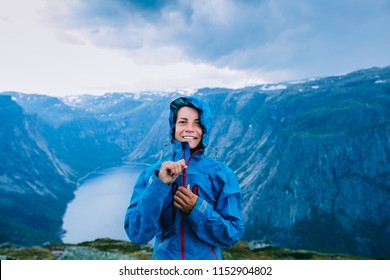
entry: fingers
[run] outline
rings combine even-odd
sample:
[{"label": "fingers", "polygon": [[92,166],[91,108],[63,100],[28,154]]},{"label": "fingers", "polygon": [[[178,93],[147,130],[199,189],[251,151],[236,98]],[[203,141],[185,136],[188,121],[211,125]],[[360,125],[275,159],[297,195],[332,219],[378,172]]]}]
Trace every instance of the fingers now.
[{"label": "fingers", "polygon": [[187,185],[187,187],[180,186],[178,189],[178,194],[181,194],[185,196],[189,196],[194,195],[194,194],[190,188],[190,185]]},{"label": "fingers", "polygon": [[187,168],[187,167],[184,160],[179,160],[181,161],[173,162],[169,161],[164,163],[165,165],[166,170],[167,170],[169,175],[173,177],[177,178],[183,170]]},{"label": "fingers", "polygon": [[179,160],[181,161],[173,162],[171,163],[170,168],[169,166],[172,175],[177,177],[183,170],[187,167],[184,160]]},{"label": "fingers", "polygon": [[191,191],[188,187],[186,188],[181,186],[176,192],[174,198],[174,206],[185,213],[189,213],[192,210],[196,203],[198,196]]},{"label": "fingers", "polygon": [[173,182],[180,174],[183,170],[187,168],[185,161],[183,159],[175,162],[171,161],[167,161],[162,164],[160,168],[159,177],[164,183],[169,184]]},{"label": "fingers", "polygon": [[174,198],[174,200],[178,202],[179,204],[184,205],[188,203],[190,194],[184,191],[188,189],[181,187],[176,191]]}]

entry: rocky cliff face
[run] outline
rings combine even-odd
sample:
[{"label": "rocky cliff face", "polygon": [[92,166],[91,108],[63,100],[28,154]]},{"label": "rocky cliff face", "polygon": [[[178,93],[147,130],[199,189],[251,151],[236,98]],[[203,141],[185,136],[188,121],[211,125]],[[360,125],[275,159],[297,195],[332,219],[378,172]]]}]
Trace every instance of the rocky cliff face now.
[{"label": "rocky cliff face", "polygon": [[75,185],[73,181],[72,169],[56,157],[55,153],[51,148],[42,133],[42,129],[36,117],[26,114],[21,107],[11,100],[10,96],[0,96],[0,177],[0,203],[1,207],[0,216],[0,242],[14,242],[18,244],[33,245],[37,243],[42,243],[48,240],[55,241],[60,241],[62,221],[58,217],[63,215],[68,201],[72,198]]},{"label": "rocky cliff face", "polygon": [[[345,77],[335,77],[289,87],[274,96],[267,97],[254,114],[248,114],[246,118],[249,124],[242,134],[240,126],[231,121],[228,130],[237,130],[243,135],[239,141],[233,140],[227,160],[239,176],[243,190],[246,239],[269,239],[285,247],[310,249],[317,248],[328,252],[351,253],[368,256],[389,256],[390,210],[389,198],[390,184],[390,141],[390,114],[387,109],[390,104],[390,85],[377,81],[389,80],[389,74],[374,69],[368,72],[354,73]],[[244,107],[237,114],[251,111],[256,102],[253,95],[247,103],[248,109]],[[240,99],[231,95],[228,100]]]},{"label": "rocky cliff face", "polygon": [[167,97],[156,96],[152,99],[148,97],[140,98],[131,94],[108,94],[103,97],[82,96],[61,99],[36,94],[32,95],[13,92],[5,92],[0,95],[0,196],[0,243],[7,242],[23,245],[37,245],[47,242],[60,242],[62,234],[62,219],[68,203],[74,198],[73,193],[80,179],[97,168],[115,163],[121,163],[126,156],[134,150],[161,113],[157,110],[149,110],[153,106],[161,107],[161,100]]},{"label": "rocky cliff face", "polygon": [[[287,83],[269,87],[254,87],[237,90],[207,89],[201,90],[197,94],[211,105],[214,116],[214,124],[211,137],[212,155],[216,155],[236,172],[243,190],[244,214],[246,228],[245,239],[268,239],[281,246],[292,248],[303,248],[328,252],[349,253],[366,256],[390,256],[390,206],[389,202],[390,182],[390,86],[390,68],[360,71],[344,76],[327,78],[299,83]],[[155,146],[163,143],[151,143],[161,131],[167,131],[167,127],[157,122],[142,146],[153,147],[152,151],[159,151]],[[151,151],[143,156],[151,158]],[[130,158],[136,159],[135,155],[131,153]]]},{"label": "rocky cliff face", "polygon": [[[239,179],[243,194],[245,227],[245,239],[267,239],[282,247],[330,252],[355,254],[370,257],[390,257],[390,208],[389,204],[390,180],[390,67],[358,71],[344,76],[244,88],[239,90],[221,89],[202,89],[194,94],[210,103],[214,118],[209,155],[217,157],[234,170]],[[170,153],[168,133],[168,106],[170,101],[178,95],[144,94],[108,94],[102,97],[82,96],[61,99],[10,93],[27,114],[35,114],[36,129],[19,124],[24,130],[23,135],[33,135],[31,142],[18,142],[14,153],[4,158],[13,160],[15,166],[27,158],[32,159],[30,169],[43,164],[33,161],[45,156],[52,165],[61,168],[45,168],[54,174],[68,173],[78,177],[99,166],[122,160],[136,161],[152,163]],[[8,145],[20,137],[15,131],[2,134],[2,145]],[[3,186],[24,190],[29,188],[22,183],[9,185],[1,172]],[[20,152],[20,147],[36,147],[39,142],[41,147],[33,149],[35,153]],[[64,189],[63,203],[68,202],[73,190]],[[40,186],[42,175],[35,173],[33,186]],[[4,121],[9,126],[10,118]],[[4,116],[13,115],[8,112]],[[35,121],[29,120],[29,125]]]}]

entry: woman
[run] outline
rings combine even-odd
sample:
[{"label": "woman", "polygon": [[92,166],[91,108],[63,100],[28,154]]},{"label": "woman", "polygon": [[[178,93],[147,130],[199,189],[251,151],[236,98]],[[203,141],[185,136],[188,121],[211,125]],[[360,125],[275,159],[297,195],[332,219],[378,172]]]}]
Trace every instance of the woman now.
[{"label": "woman", "polygon": [[220,248],[230,247],[242,238],[243,232],[241,193],[236,177],[230,169],[220,162],[205,155],[205,150],[208,144],[211,122],[211,115],[208,105],[195,97],[181,97],[171,103],[169,120],[171,129],[170,134],[173,147],[173,153],[171,159],[162,163],[158,163],[146,169],[137,180],[125,219],[125,229],[128,236],[134,243],[145,243],[151,241],[155,236],[155,241],[152,259],[222,259]]}]

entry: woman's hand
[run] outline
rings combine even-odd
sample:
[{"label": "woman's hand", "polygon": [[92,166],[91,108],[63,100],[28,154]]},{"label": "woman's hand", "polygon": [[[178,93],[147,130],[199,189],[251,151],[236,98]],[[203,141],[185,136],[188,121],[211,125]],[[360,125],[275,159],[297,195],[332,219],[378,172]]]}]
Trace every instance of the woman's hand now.
[{"label": "woman's hand", "polygon": [[189,214],[194,207],[197,201],[198,197],[197,195],[193,193],[189,187],[187,188],[186,188],[182,186],[178,188],[174,197],[174,206],[186,214]]},{"label": "woman's hand", "polygon": [[173,183],[183,170],[187,168],[184,159],[183,159],[176,162],[171,161],[167,161],[162,164],[160,168],[158,176],[160,180],[166,184],[170,184]]}]

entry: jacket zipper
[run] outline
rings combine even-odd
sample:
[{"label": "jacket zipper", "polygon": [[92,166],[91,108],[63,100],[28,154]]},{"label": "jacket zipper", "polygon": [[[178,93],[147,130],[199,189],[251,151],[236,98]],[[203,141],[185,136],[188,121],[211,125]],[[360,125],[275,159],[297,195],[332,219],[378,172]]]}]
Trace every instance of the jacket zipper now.
[{"label": "jacket zipper", "polygon": [[[185,217],[184,213],[181,213],[181,259],[184,260],[185,258],[185,231],[184,233],[185,226],[184,228],[185,221]],[[196,151],[192,154],[190,156],[186,162],[186,164],[187,168],[183,170],[183,187],[186,187],[187,183],[187,172],[189,165],[189,163],[193,156],[202,150],[201,149]],[[183,147],[182,152],[182,158],[185,159],[185,152]]]}]

